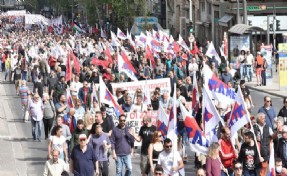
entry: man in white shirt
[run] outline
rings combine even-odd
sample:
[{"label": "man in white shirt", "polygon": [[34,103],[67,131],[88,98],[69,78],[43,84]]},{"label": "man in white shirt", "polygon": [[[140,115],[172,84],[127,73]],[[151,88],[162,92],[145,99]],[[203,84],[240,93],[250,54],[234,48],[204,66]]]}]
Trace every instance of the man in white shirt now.
[{"label": "man in white shirt", "polygon": [[46,161],[43,175],[46,176],[53,176],[64,175],[65,172],[67,176],[68,175],[69,169],[69,165],[65,163],[66,162],[59,158],[58,159],[59,155],[59,151],[55,149],[52,152],[52,159]]},{"label": "man in white shirt", "polygon": [[74,96],[77,97],[78,95],[79,89],[83,87],[83,85],[80,81],[79,83],[79,76],[75,75],[74,79],[75,77],[75,79],[72,83],[71,81],[70,91],[71,89],[71,94],[74,98]]},{"label": "man in white shirt", "polygon": [[146,104],[143,104],[142,97],[142,95],[140,94],[138,95],[137,95],[136,99],[136,103],[132,105],[131,110],[130,108],[130,112],[141,112],[148,111],[148,108]]},{"label": "man in white shirt", "polygon": [[[159,155],[158,160],[158,164],[162,165],[162,167],[164,171],[164,175],[175,176],[179,176],[179,173],[180,169],[184,168],[184,165],[181,157],[178,151],[173,150],[172,147],[172,141],[168,138],[167,137],[164,141],[164,151],[162,151]],[[173,144],[176,145],[178,144]]]},{"label": "man in white shirt", "polygon": [[252,79],[253,69],[254,61],[254,57],[250,52],[248,49],[246,59],[246,73],[248,81],[249,83]]},{"label": "man in white shirt", "polygon": [[196,60],[193,56],[191,63],[190,62],[188,66],[189,76],[192,77],[193,77],[193,75],[197,70],[198,72],[198,63],[197,65]]},{"label": "man in white shirt", "polygon": [[[41,132],[42,128],[43,110],[43,104],[38,93],[35,93],[33,97],[33,100],[30,99],[28,105],[28,109],[30,116],[31,114],[32,132],[33,140],[36,141],[36,137],[40,143],[41,141]],[[37,129],[37,135],[36,132],[36,127]]]}]

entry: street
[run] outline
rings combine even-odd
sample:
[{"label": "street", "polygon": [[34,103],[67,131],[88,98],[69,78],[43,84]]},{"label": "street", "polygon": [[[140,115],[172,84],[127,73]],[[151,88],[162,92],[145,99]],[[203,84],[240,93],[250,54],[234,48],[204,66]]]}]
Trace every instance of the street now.
[{"label": "street", "polygon": [[[5,81],[1,81],[0,88],[0,95],[1,99],[0,104],[0,142],[1,146],[0,151],[0,176],[12,176],[16,175],[25,176],[38,176],[42,174],[47,155],[47,141],[43,140],[40,142],[33,142],[31,134],[31,123],[23,123],[21,119],[23,115],[20,103],[20,99],[16,95],[14,85],[6,83]],[[266,94],[252,90],[250,90],[254,103],[255,107],[253,111],[253,114],[257,112],[258,108],[263,105],[263,98]],[[134,158],[132,158],[133,166],[133,175],[140,176],[139,162],[140,164],[139,149],[137,149]],[[188,161],[185,166],[186,175],[193,175],[194,173],[193,160],[194,156],[189,157]],[[271,96],[272,102],[277,114],[277,112],[282,106],[282,98],[273,96]],[[110,174],[111,176],[115,175],[115,161],[110,157]],[[0,80],[4,80],[4,73],[0,73]],[[29,84],[29,85],[32,90],[31,83]]]}]

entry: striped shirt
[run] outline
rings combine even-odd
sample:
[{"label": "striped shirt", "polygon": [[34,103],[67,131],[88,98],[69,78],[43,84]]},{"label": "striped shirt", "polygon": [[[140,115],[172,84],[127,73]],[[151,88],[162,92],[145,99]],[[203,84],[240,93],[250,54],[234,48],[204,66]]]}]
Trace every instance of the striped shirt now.
[{"label": "striped shirt", "polygon": [[28,88],[28,86],[22,86],[19,88],[19,92],[21,100],[21,104],[23,105],[27,105],[28,101],[29,86]]}]

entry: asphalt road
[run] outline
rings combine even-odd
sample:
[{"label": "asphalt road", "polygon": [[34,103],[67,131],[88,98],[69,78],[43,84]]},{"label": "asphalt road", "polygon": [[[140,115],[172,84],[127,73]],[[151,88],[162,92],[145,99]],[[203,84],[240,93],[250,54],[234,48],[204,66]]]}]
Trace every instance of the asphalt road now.
[{"label": "asphalt road", "polygon": [[[15,89],[13,84],[7,84],[2,82],[0,85],[0,145],[2,146],[0,149],[0,175],[3,176],[7,175],[11,176],[15,175],[36,176],[42,175],[44,166],[47,156],[47,141],[43,140],[40,142],[33,142],[31,134],[31,123],[24,123],[20,120],[23,115],[21,108],[19,96],[16,96]],[[261,92],[250,90],[254,103],[255,107],[253,111],[254,115],[263,104],[263,97],[267,95]],[[137,149],[135,155],[132,159],[133,169],[132,176],[140,176],[139,162],[140,164],[139,149]],[[193,160],[193,153],[185,165],[186,175],[194,175]],[[271,96],[273,104],[277,113],[283,105],[282,98]],[[114,176],[116,168],[114,160],[110,157],[110,175]],[[0,73],[0,80],[3,80],[4,73]]]}]

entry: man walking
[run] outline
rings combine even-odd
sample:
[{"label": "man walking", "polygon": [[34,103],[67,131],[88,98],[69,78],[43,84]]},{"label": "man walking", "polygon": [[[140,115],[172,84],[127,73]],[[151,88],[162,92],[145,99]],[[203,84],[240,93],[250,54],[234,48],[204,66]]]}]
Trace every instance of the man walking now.
[{"label": "man walking", "polygon": [[99,175],[97,171],[98,171],[98,163],[96,160],[95,156],[96,156],[91,146],[87,145],[87,137],[85,134],[81,134],[79,137],[79,145],[76,145],[73,149],[71,153],[70,168],[70,172],[76,176],[90,176]]},{"label": "man walking", "polygon": [[59,154],[60,152],[56,149],[55,148],[52,152],[52,159],[46,161],[43,175],[46,176],[50,176],[63,175],[63,173],[64,173],[68,174],[69,170],[68,168],[68,164],[65,163],[65,161],[59,158]]},{"label": "man walking", "polygon": [[[179,170],[183,168],[184,168],[183,160],[182,159],[178,151],[173,150],[172,147],[172,141],[168,138],[167,137],[164,141],[164,151],[161,152],[158,157],[158,164],[161,164],[163,168],[164,172],[164,175],[175,176],[179,176]],[[177,145],[176,143],[175,145]]]},{"label": "man walking", "polygon": [[[31,116],[32,132],[33,139],[35,142],[37,138],[40,143],[41,141],[41,131],[42,127],[43,111],[43,104],[38,93],[35,93],[32,100],[30,98],[28,109],[30,113]],[[36,129],[37,127],[37,131],[36,133]]]},{"label": "man walking", "polygon": [[263,105],[260,109],[259,107],[258,113],[263,113],[265,116],[266,120],[266,124],[273,130],[274,126],[274,118],[276,117],[276,113],[274,108],[272,106],[272,102],[270,97],[269,96],[265,96],[264,99],[264,107]]},{"label": "man walking", "polygon": [[30,92],[29,88],[26,84],[26,82],[27,81],[23,80],[21,82],[21,87],[19,89],[19,93],[21,101],[22,107],[24,112],[24,116],[23,119],[25,123],[28,119],[28,115],[25,114],[28,113],[27,110],[28,104],[28,100]]},{"label": "man walking", "polygon": [[134,138],[131,134],[131,129],[129,129],[126,125],[126,118],[124,114],[121,114],[119,118],[119,125],[113,128],[111,138],[112,149],[113,155],[113,159],[115,159],[116,163],[116,176],[122,176],[123,167],[123,163],[125,165],[126,169],[125,176],[131,176],[132,170],[132,165],[131,158],[132,148],[134,144]]},{"label": "man walking", "polygon": [[149,145],[152,141],[153,135],[156,128],[151,122],[151,117],[145,116],[143,118],[143,124],[144,124],[140,129],[139,134],[138,136],[134,134],[134,130],[132,133],[132,134],[135,138],[136,141],[141,142],[142,142],[141,149],[141,159],[140,166],[142,175],[145,176],[146,168],[148,161],[148,149]]}]

